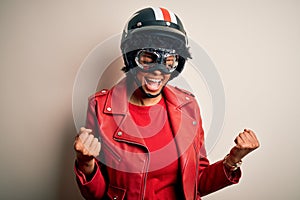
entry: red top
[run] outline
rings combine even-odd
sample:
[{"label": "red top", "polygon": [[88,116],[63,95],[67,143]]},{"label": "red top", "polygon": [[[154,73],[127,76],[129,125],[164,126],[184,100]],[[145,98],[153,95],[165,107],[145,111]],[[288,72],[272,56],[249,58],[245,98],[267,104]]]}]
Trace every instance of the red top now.
[{"label": "red top", "polygon": [[160,162],[167,157],[172,158],[178,158],[178,155],[176,147],[174,143],[169,143],[173,140],[173,136],[167,115],[166,106],[164,101],[162,97],[162,100],[157,104],[153,106],[137,106],[129,103],[129,110],[132,118],[136,124],[139,128],[141,134],[145,141],[147,147],[150,152],[158,151],[163,148],[167,145],[171,145],[168,149],[168,155],[161,155],[157,157],[150,157],[150,164],[149,171],[147,175],[145,199],[175,199],[180,198],[181,193],[179,191],[177,185],[180,181],[178,179],[178,159],[176,159],[172,162],[166,166],[162,168],[156,168],[155,164]]}]

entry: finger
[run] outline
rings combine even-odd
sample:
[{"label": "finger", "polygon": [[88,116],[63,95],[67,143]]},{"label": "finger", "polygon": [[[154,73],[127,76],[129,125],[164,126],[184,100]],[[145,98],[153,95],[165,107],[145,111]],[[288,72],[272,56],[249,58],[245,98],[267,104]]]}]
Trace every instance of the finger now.
[{"label": "finger", "polygon": [[240,137],[238,136],[237,136],[234,141],[237,146],[241,141]]},{"label": "finger", "polygon": [[247,138],[248,142],[253,143],[258,143],[257,137],[256,136],[254,132],[250,130],[251,131],[247,131],[246,133],[246,131],[243,133],[246,138]]},{"label": "finger", "polygon": [[237,145],[238,139],[239,138],[241,139],[238,141],[243,141],[243,136],[242,136],[246,131],[247,133],[248,129],[244,129],[243,132],[239,132],[239,133],[235,140],[234,141]]},{"label": "finger", "polygon": [[252,136],[256,134],[251,130],[249,129],[244,129],[244,132],[250,134]]},{"label": "finger", "polygon": [[256,149],[259,145],[258,141],[254,133],[255,132],[250,131],[248,132],[244,132],[239,134],[239,138],[240,137],[242,142],[238,144],[240,145],[239,146],[243,149],[247,149],[252,150]]},{"label": "finger", "polygon": [[76,152],[81,151],[82,151],[83,147],[82,142],[80,140],[76,140],[74,143],[74,147],[75,151],[78,151]]},{"label": "finger", "polygon": [[246,128],[245,127],[244,132],[252,132],[252,130]]},{"label": "finger", "polygon": [[248,135],[250,133],[246,132],[242,132],[241,134],[240,132],[236,139],[236,147],[238,147],[240,149],[244,149],[248,148],[248,146],[251,142],[251,140]]},{"label": "finger", "polygon": [[91,133],[93,131],[90,129],[85,129],[86,132]]},{"label": "finger", "polygon": [[237,145],[242,142],[240,135],[241,135],[241,131],[237,136],[234,141],[236,145]]},{"label": "finger", "polygon": [[99,142],[97,138],[94,137],[92,141],[91,142],[90,146],[89,147],[89,148],[92,152],[96,147],[97,143]]},{"label": "finger", "polygon": [[253,139],[254,140],[258,143],[259,143],[258,140],[257,136],[256,135],[252,130],[250,133]]},{"label": "finger", "polygon": [[89,135],[88,133],[84,131],[85,132],[82,132],[79,136],[79,138],[83,144],[85,142]]},{"label": "finger", "polygon": [[251,134],[250,136],[249,132],[242,132],[244,133],[240,133],[240,135],[239,135],[243,141],[245,143],[249,143],[247,142],[251,141]]},{"label": "finger", "polygon": [[244,131],[249,133],[253,139],[254,140],[258,141],[258,140],[255,133],[253,133],[255,132],[249,129],[244,129]]},{"label": "finger", "polygon": [[81,127],[79,132],[84,132],[85,131],[85,127]]},{"label": "finger", "polygon": [[95,156],[98,156],[100,153],[101,147],[101,143],[99,142],[95,151]]},{"label": "finger", "polygon": [[236,146],[236,148],[241,149],[242,147],[242,145],[241,145],[243,142],[242,137],[241,139],[240,135],[238,135],[235,140]]},{"label": "finger", "polygon": [[85,149],[86,147],[89,151],[90,149],[90,147],[92,142],[94,138],[94,136],[90,134],[89,134],[84,143]]},{"label": "finger", "polygon": [[260,145],[255,133],[253,131],[249,133],[249,137],[251,138],[251,148],[253,148],[254,149],[259,147]]},{"label": "finger", "polygon": [[90,133],[93,131],[90,129],[86,129],[85,127],[81,127],[79,131],[79,135],[83,133],[84,132]]},{"label": "finger", "polygon": [[101,144],[98,140],[97,138],[94,138],[93,142],[92,140],[91,148],[91,152],[94,157],[98,156],[99,154]]},{"label": "finger", "polygon": [[79,135],[84,132],[90,133],[93,131],[90,129],[86,129],[85,127],[81,127],[79,131]]},{"label": "finger", "polygon": [[84,144],[85,142],[89,136],[92,132],[92,130],[90,129],[86,129],[82,127],[80,131],[82,132],[79,133],[79,137]]}]

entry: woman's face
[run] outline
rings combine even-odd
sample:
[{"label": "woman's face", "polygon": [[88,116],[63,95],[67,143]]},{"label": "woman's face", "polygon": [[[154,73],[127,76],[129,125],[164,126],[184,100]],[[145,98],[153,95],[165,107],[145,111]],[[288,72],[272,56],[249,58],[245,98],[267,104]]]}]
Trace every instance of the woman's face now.
[{"label": "woman's face", "polygon": [[170,78],[171,74],[167,74],[162,72],[158,70],[156,70],[152,72],[145,72],[138,70],[136,77],[141,84],[142,89],[147,93],[153,95],[155,95],[160,94],[164,86],[166,85]]}]

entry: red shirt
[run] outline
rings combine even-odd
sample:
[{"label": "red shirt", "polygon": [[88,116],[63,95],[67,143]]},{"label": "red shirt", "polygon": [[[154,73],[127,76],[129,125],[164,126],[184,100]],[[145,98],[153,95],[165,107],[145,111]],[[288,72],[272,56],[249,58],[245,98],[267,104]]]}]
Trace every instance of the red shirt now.
[{"label": "red shirt", "polygon": [[167,145],[171,145],[168,149],[168,155],[162,155],[156,158],[151,157],[151,152],[150,154],[150,164],[149,171],[147,175],[145,199],[175,199],[180,198],[181,193],[178,186],[180,182],[178,179],[178,159],[176,159],[172,162],[166,166],[162,168],[157,165],[162,159],[166,159],[166,157],[173,158],[178,158],[178,155],[176,147],[174,143],[170,143],[173,139],[173,135],[170,126],[167,114],[166,107],[165,103],[163,97],[162,100],[157,104],[153,106],[140,106],[129,104],[129,110],[132,118],[138,127],[143,138],[149,151],[150,152],[158,151]]}]

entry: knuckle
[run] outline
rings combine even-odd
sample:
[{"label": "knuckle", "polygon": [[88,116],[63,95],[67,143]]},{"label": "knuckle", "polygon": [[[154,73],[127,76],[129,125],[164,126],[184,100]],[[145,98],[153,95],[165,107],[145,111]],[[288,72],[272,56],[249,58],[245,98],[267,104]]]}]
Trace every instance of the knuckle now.
[{"label": "knuckle", "polygon": [[88,153],[89,152],[85,149],[83,149],[82,153],[83,155],[87,155]]},{"label": "knuckle", "polygon": [[255,148],[257,148],[261,145],[258,143],[257,143],[255,144]]},{"label": "knuckle", "polygon": [[74,145],[74,149],[77,151],[81,150],[80,149],[79,145],[76,143]]},{"label": "knuckle", "polygon": [[82,141],[83,140],[87,137],[87,133],[86,132],[81,132],[83,133],[80,133],[79,137]]}]

